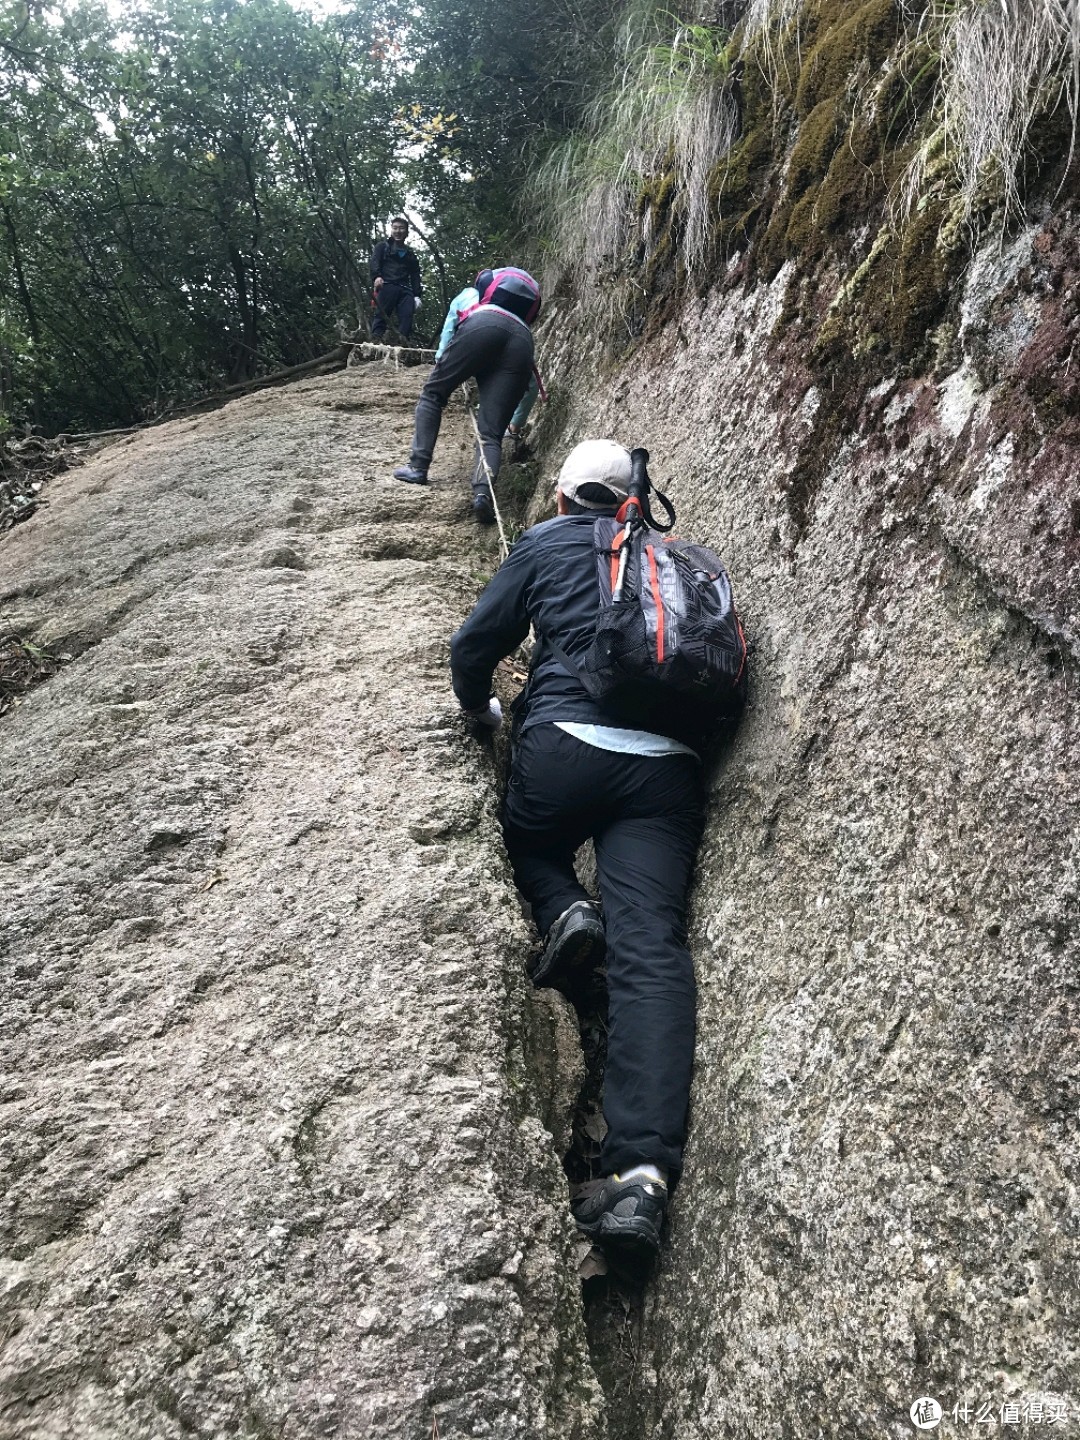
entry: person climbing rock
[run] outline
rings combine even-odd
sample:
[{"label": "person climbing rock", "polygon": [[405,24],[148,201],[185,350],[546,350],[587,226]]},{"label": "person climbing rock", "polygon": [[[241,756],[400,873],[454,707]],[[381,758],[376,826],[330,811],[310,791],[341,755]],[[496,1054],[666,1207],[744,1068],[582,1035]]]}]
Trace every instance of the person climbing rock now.
[{"label": "person climbing rock", "polygon": [[[505,432],[506,438],[511,441],[511,463],[529,458],[530,451],[524,439],[524,430],[539,393],[539,375],[534,369],[525,393],[514,412]],[[469,285],[458,293],[450,303],[443,323],[435,356],[437,362],[452,340],[463,315],[479,304],[480,296],[475,285]]]},{"label": "person climbing rock", "polygon": [[404,216],[395,216],[391,222],[390,235],[375,246],[370,258],[370,268],[375,304],[375,314],[371,329],[372,338],[380,341],[385,334],[389,318],[394,318],[403,341],[407,342],[411,334],[415,315],[421,303],[422,287],[419,263],[415,252],[406,243],[410,224]]},{"label": "person climbing rock", "polygon": [[[524,640],[532,624],[538,637],[529,679],[516,708],[512,765],[503,813],[504,838],[517,886],[529,904],[544,943],[529,968],[534,985],[559,987],[574,972],[607,958],[608,1046],[604,1083],[604,1113],[608,1128],[600,1160],[604,1178],[572,1203],[580,1231],[603,1244],[650,1256],[656,1251],[670,1190],[681,1170],[695,1035],[696,989],[686,930],[687,889],[703,825],[704,801],[697,736],[680,706],[674,704],[659,729],[628,729],[624,719],[594,700],[555,649],[576,664],[587,647],[595,625],[598,600],[594,520],[615,513],[627,497],[631,474],[630,453],[610,440],[588,440],[567,455],[557,480],[557,518],[532,527],[519,539],[451,642],[452,684],[462,710],[481,727],[498,728],[502,711],[490,691],[494,666]],[[594,844],[602,909],[575,877],[574,853],[590,837]]]},{"label": "person climbing rock", "polygon": [[527,272],[511,266],[480,272],[476,280],[477,302],[458,311],[457,319],[423,389],[415,412],[415,429],[409,461],[392,472],[396,480],[425,485],[444,410],[454,390],[471,378],[476,380],[479,396],[477,423],[481,443],[476,446],[471,476],[474,515],[480,524],[493,524],[495,518],[488,473],[493,484],[500,468],[503,436],[527,390],[534,372],[534,346],[531,328],[542,303],[538,284]]}]

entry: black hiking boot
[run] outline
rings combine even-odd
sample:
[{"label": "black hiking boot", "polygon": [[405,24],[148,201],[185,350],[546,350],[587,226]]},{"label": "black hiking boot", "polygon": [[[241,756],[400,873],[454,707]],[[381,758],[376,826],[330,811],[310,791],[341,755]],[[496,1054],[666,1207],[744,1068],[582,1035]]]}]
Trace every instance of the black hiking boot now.
[{"label": "black hiking boot", "polygon": [[624,1181],[616,1174],[583,1187],[581,1192],[570,1201],[578,1230],[607,1249],[612,1250],[628,1259],[651,1260],[659,1251],[661,1229],[668,1202],[668,1188],[663,1182],[640,1178]]},{"label": "black hiking boot", "polygon": [[540,953],[527,962],[527,970],[535,987],[557,986],[572,972],[587,968],[604,957],[606,947],[604,926],[598,906],[590,901],[579,901],[570,906],[551,925]]},{"label": "black hiking boot", "polygon": [[495,514],[490,493],[486,487],[482,489],[478,488],[473,490],[472,511],[477,523],[484,526],[495,524]]},{"label": "black hiking boot", "polygon": [[393,472],[393,478],[408,483],[422,485],[426,485],[428,481],[427,471],[409,464],[405,464],[396,468]]}]

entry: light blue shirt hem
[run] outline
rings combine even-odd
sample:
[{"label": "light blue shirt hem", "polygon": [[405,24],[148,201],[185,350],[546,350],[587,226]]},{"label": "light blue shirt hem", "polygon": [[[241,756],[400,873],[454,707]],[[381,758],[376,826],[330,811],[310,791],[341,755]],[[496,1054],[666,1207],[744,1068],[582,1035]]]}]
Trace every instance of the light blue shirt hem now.
[{"label": "light blue shirt hem", "polygon": [[690,747],[669,737],[649,732],[574,722],[556,722],[555,726],[586,744],[611,752],[656,757],[685,754],[699,761],[700,756]]}]

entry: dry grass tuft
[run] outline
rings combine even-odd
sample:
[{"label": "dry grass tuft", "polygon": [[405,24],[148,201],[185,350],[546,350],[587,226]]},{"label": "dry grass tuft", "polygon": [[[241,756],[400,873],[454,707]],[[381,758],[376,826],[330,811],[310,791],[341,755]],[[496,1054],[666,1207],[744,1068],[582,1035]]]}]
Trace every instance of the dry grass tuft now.
[{"label": "dry grass tuft", "polygon": [[775,87],[782,60],[780,42],[791,25],[799,20],[807,0],[750,0],[745,17],[742,50],[747,55],[756,51],[770,84]]},{"label": "dry grass tuft", "polygon": [[[1080,83],[1080,0],[934,0],[921,21],[921,29],[939,55],[941,72],[937,100],[944,153],[957,177],[965,216],[971,213],[988,186],[1002,193],[1006,218],[1022,213],[1021,193],[1027,142],[1034,118],[1066,102],[1072,117],[1074,142]],[[905,188],[908,205],[919,194],[933,149],[926,146]]]},{"label": "dry grass tuft", "polygon": [[623,36],[624,67],[614,87],[593,105],[584,134],[562,143],[540,169],[533,186],[532,203],[546,216],[551,260],[557,275],[571,270],[580,283],[582,271],[605,282],[589,300],[600,324],[626,312],[627,290],[641,290],[631,271],[650,258],[657,242],[655,205],[644,202],[654,181],[677,221],[677,250],[689,274],[703,269],[714,225],[716,202],[709,185],[712,168],[737,137],[738,118],[730,88],[726,33],[715,27],[680,21],[669,13],[649,6],[635,10]]},{"label": "dry grass tuft", "polygon": [[58,655],[48,648],[36,644],[14,630],[6,629],[0,632],[0,717],[15,706],[29,689],[57,672],[62,659],[71,657]]}]

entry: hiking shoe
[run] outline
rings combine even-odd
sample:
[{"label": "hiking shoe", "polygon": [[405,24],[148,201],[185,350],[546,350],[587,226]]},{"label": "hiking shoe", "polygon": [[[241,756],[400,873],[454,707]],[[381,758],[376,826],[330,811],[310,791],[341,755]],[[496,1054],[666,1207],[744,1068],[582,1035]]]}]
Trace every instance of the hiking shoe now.
[{"label": "hiking shoe", "polygon": [[572,905],[557,918],[548,931],[542,951],[527,963],[527,972],[536,987],[555,985],[570,972],[585,968],[603,958],[606,947],[604,925],[597,905],[590,901],[579,901]]},{"label": "hiking shoe", "polygon": [[650,1259],[659,1252],[661,1229],[668,1202],[668,1187],[662,1182],[639,1178],[624,1181],[616,1174],[582,1188],[582,1192],[570,1202],[578,1230],[603,1246],[637,1258]]},{"label": "hiking shoe", "polygon": [[474,517],[480,525],[490,525],[495,523],[495,515],[490,494],[486,491],[476,490],[473,495],[472,508]]},{"label": "hiking shoe", "polygon": [[405,464],[394,469],[393,477],[398,480],[413,484],[426,485],[428,481],[427,472],[409,464]]}]

